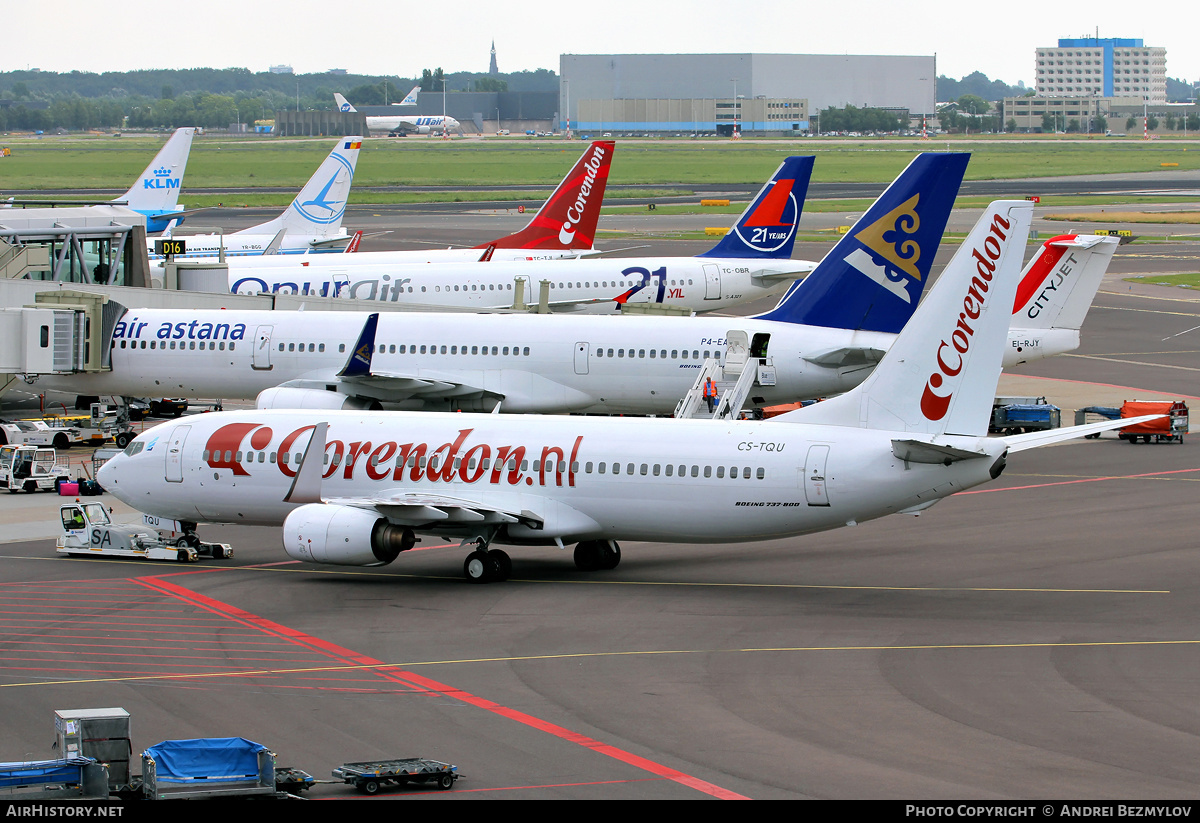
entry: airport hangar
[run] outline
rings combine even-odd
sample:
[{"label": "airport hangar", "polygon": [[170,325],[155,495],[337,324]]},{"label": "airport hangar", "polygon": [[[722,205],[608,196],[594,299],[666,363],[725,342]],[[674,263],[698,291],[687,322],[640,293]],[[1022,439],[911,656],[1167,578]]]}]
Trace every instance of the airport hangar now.
[{"label": "airport hangar", "polygon": [[810,131],[814,128],[809,115],[830,107],[880,108],[917,115],[936,112],[936,57],[924,56],[764,54],[738,53],[734,54],[664,54],[560,55],[559,128],[580,131],[688,132],[731,131],[736,119],[744,132]]}]

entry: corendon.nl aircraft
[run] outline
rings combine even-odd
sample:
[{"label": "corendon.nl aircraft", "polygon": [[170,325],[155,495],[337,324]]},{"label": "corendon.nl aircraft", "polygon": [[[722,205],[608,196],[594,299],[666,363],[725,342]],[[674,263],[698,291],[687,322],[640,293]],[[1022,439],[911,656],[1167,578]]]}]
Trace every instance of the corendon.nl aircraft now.
[{"label": "corendon.nl aircraft", "polygon": [[761,423],[585,417],[527,417],[389,412],[244,411],[203,415],[145,432],[100,470],[98,480],[125,503],[148,513],[177,520],[282,525],[284,549],[304,562],[362,565],[388,564],[425,534],[461,540],[473,548],[463,564],[467,580],[482,582],[507,578],[512,561],[493,544],[575,544],[576,564],[586,569],[615,567],[620,558],[619,540],[648,540],[686,543],[761,540],[806,534],[929,507],[941,499],[1000,476],[1010,453],[1126,424],[1114,421],[1002,438],[986,436],[1032,211],[1030,203],[993,202],[870,378],[850,393]]},{"label": "corendon.nl aircraft", "polygon": [[[754,406],[788,402],[844,391],[864,379],[910,316],[926,279],[966,163],[966,155],[924,155],[913,163],[818,266],[769,313],[752,318],[608,317],[537,315],[441,315],[401,313],[130,310],[115,324],[110,372],[39,378],[39,385],[89,395],[256,398],[261,408],[373,408],[383,403],[438,410],[500,410],[504,412],[585,411],[668,414],[692,386],[706,358],[751,353],[773,369],[776,385],[757,385],[749,398]],[[1070,350],[1078,346],[1078,329],[1117,243],[1109,238],[1064,236],[1046,242],[1024,272],[1005,357],[1006,366]],[[902,246],[911,257],[916,277],[901,271],[890,257]]]},{"label": "corendon.nl aircraft", "polygon": [[[814,263],[790,259],[813,164],[813,157],[789,157],[780,166],[716,247],[696,257],[565,259],[477,264],[423,265],[361,264],[361,255],[342,255],[318,269],[298,267],[292,261],[280,260],[280,267],[245,270],[231,266],[228,275],[231,292],[253,294],[264,292],[334,296],[389,303],[491,309],[512,307],[517,281],[523,281],[523,300],[536,302],[542,281],[549,281],[549,304],[555,311],[618,314],[623,303],[652,303],[687,308],[701,312],[723,309],[777,293],[815,267]],[[563,222],[559,235],[570,235],[574,228]],[[567,209],[568,220],[576,213]]]},{"label": "corendon.nl aircraft", "polygon": [[[326,255],[283,258],[273,255],[235,257],[228,261],[231,284],[238,284],[246,277],[251,285],[258,269],[286,266],[291,273],[276,272],[278,284],[287,283],[286,290],[332,293],[348,291],[349,278],[342,269],[381,264],[496,262],[514,260],[534,260],[599,253],[594,248],[596,230],[615,146],[613,141],[595,141],[589,145],[580,158],[522,230],[471,248],[400,250],[356,253],[352,255]],[[237,285],[232,291],[273,291],[272,287],[263,282],[244,289]],[[274,290],[285,288],[277,284]]]},{"label": "corendon.nl aircraft", "polygon": [[[187,252],[181,258],[215,257],[223,244],[226,256],[261,255],[269,250],[282,254],[340,251],[353,239],[341,225],[361,145],[361,137],[346,137],[339,140],[313,176],[284,212],[274,220],[223,236],[212,234],[181,237],[187,244]],[[152,261],[162,257],[154,254],[154,240],[148,240],[148,250]]]}]

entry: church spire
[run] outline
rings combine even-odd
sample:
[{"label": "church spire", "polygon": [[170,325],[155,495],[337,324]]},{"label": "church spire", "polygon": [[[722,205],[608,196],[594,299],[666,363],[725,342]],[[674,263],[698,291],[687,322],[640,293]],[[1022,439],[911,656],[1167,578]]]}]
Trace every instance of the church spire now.
[{"label": "church spire", "polygon": [[491,47],[490,58],[489,75],[498,75],[498,70],[495,45],[493,39]]}]

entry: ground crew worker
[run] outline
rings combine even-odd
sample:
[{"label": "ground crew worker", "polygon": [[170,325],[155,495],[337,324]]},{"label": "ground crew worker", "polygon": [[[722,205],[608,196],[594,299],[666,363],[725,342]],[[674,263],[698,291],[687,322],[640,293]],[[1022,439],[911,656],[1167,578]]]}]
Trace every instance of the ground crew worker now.
[{"label": "ground crew worker", "polygon": [[703,397],[707,402],[710,414],[714,411],[717,400],[717,392],[715,384],[711,377],[707,377],[705,381],[703,389]]}]

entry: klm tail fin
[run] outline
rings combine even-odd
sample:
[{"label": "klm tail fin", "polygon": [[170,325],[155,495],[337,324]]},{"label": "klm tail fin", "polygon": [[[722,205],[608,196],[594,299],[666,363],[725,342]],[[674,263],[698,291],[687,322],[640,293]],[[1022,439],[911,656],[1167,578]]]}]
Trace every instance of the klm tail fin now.
[{"label": "klm tail fin", "polygon": [[335,92],[334,97],[339,111],[346,113],[352,113],[357,111],[354,106],[349,103],[344,96],[339,93]]},{"label": "klm tail fin", "polygon": [[285,212],[274,220],[237,232],[237,234],[275,234],[282,230],[293,236],[333,236],[341,233],[341,224],[354,175],[362,138],[357,136],[339,138],[331,152]]},{"label": "klm tail fin", "polygon": [[780,416],[795,421],[913,433],[985,436],[1008,333],[1011,306],[1015,296],[1032,216],[1032,204],[1025,201],[999,201],[992,203],[941,274],[938,281],[872,374],[858,387],[838,397]]},{"label": "klm tail fin", "polygon": [[793,285],[773,310],[758,316],[769,320],[844,329],[898,333],[908,321],[917,307],[970,157],[964,153],[927,153],[917,156],[902,173],[804,280]]},{"label": "klm tail fin", "polygon": [[1046,241],[1022,273],[1013,309],[1012,326],[1024,329],[1080,329],[1119,242],[1116,238],[1093,235],[1061,235]]},{"label": "klm tail fin", "polygon": [[710,250],[697,256],[707,258],[755,258],[786,259],[791,257],[797,229],[813,167],[814,157],[787,157],[738,219],[732,229]]},{"label": "klm tail fin", "polygon": [[[129,209],[151,216],[165,215],[178,210],[178,198],[188,159],[195,128],[178,128],[128,191],[116,200],[127,201]],[[147,230],[157,232],[160,228]]]},{"label": "klm tail fin", "polygon": [[538,212],[521,231],[475,247],[482,248],[486,247],[566,250],[571,249],[588,250],[593,247],[598,220],[615,145],[614,141],[594,141],[588,148]]},{"label": "klm tail fin", "polygon": [[416,106],[418,101],[418,96],[421,90],[421,86],[419,85],[413,87],[406,97],[396,105],[407,106]]}]

